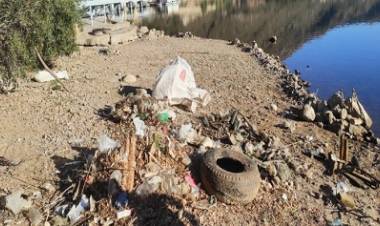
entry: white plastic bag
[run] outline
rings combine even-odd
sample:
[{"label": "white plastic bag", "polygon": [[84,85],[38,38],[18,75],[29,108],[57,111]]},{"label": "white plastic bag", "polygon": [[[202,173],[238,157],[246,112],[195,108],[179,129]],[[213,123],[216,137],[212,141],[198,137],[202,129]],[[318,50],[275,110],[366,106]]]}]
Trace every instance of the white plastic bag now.
[{"label": "white plastic bag", "polygon": [[[51,81],[56,79],[47,71],[45,69],[44,71],[40,71],[34,76],[34,80],[41,83]],[[69,78],[67,71],[60,71],[55,73],[58,79],[63,79],[68,80]]]},{"label": "white plastic bag", "polygon": [[135,117],[134,119],[133,117],[133,121],[135,128],[136,131],[135,134],[140,137],[144,137],[146,126],[144,122],[145,121],[142,121],[139,117]]},{"label": "white plastic bag", "polygon": [[98,138],[98,148],[101,153],[106,153],[115,149],[116,148],[120,146],[119,142],[114,140],[110,138],[107,135],[103,134]]},{"label": "white plastic bag", "polygon": [[156,82],[154,86],[153,95],[156,99],[167,99],[170,105],[183,105],[194,111],[198,102],[203,106],[207,105],[211,99],[209,93],[205,90],[197,88],[195,81],[193,72],[190,66],[187,61],[180,57],[175,58],[169,65],[162,69],[156,80]]}]

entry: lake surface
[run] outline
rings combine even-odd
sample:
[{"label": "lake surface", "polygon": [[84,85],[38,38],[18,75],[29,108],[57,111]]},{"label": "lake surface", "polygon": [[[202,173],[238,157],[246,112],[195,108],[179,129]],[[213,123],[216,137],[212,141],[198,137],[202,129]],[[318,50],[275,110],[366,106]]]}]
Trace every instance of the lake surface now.
[{"label": "lake surface", "polygon": [[[190,31],[194,34],[201,37],[228,40],[236,38],[246,42],[256,40],[265,51],[281,57],[291,70],[297,69],[302,72],[302,77],[312,83],[311,90],[317,92],[320,97],[327,98],[340,88],[349,97],[353,88],[358,92],[360,99],[374,120],[373,128],[376,134],[380,136],[380,0],[239,0],[188,0],[174,4],[147,9],[140,11],[136,10],[130,17],[152,28],[160,29],[172,35],[180,31]],[[272,44],[267,40],[274,35],[278,36],[277,44]]]}]

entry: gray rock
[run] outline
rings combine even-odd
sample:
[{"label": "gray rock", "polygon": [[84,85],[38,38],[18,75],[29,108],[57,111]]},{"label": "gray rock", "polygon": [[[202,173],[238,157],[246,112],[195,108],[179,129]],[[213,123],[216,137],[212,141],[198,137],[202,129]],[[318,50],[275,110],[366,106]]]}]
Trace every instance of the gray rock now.
[{"label": "gray rock", "polygon": [[358,138],[362,136],[366,133],[367,133],[367,131],[363,126],[357,125],[359,126],[354,125],[350,124],[352,125],[349,125],[349,130],[348,128],[349,133]]},{"label": "gray rock", "polygon": [[275,164],[277,172],[278,177],[280,178],[282,182],[285,182],[289,180],[291,176],[291,171],[287,164],[285,163],[280,162],[276,162]]},{"label": "gray rock", "polygon": [[373,123],[373,122],[371,118],[362,105],[359,100],[357,95],[355,91],[353,91],[352,96],[347,103],[348,108],[349,112],[352,116],[357,117],[363,119],[365,127],[370,129]]},{"label": "gray rock", "polygon": [[327,124],[331,125],[332,124],[336,121],[336,119],[332,111],[326,111],[325,113],[325,117]]},{"label": "gray rock", "polygon": [[341,108],[340,114],[340,118],[343,120],[347,118],[348,114],[348,113],[347,109],[343,108],[342,110]]},{"label": "gray rock", "polygon": [[275,112],[279,111],[278,110],[278,108],[276,104],[273,103],[270,105],[272,110]]},{"label": "gray rock", "polygon": [[147,34],[149,31],[148,27],[144,26],[141,26],[139,29],[139,33],[145,35],[143,34]]},{"label": "gray rock", "polygon": [[121,82],[129,84],[135,83],[137,81],[137,77],[135,75],[129,74],[127,75],[123,77],[122,76]]},{"label": "gray rock", "polygon": [[315,120],[316,116],[315,112],[313,108],[310,104],[305,104],[303,109],[302,114],[301,116],[303,120],[313,122]]},{"label": "gray rock", "polygon": [[350,117],[348,120],[349,123],[355,125],[362,125],[363,124],[363,120],[360,118]]},{"label": "gray rock", "polygon": [[282,125],[281,126],[286,129],[290,129],[288,130],[292,133],[295,131],[296,127],[294,122],[288,121],[284,121]]},{"label": "gray rock", "polygon": [[345,98],[344,100],[344,95],[342,91],[339,91],[337,92],[329,98],[328,102],[327,102],[329,107],[332,109],[333,109],[337,106],[343,106],[344,104]]},{"label": "gray rock", "polygon": [[21,191],[17,191],[5,197],[5,207],[9,210],[14,214],[16,215],[23,210],[26,210],[32,207],[32,202],[31,201],[24,198],[23,196],[23,192]]}]

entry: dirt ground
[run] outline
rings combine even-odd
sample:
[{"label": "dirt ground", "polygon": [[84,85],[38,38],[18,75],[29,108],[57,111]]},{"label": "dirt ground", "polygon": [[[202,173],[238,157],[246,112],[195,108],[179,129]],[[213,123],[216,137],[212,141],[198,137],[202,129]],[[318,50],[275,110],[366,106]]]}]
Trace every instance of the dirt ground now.
[{"label": "dirt ground", "polygon": [[[315,139],[309,144],[301,143],[289,146],[296,168],[291,170],[291,178],[287,183],[278,185],[264,178],[258,196],[253,203],[243,206],[233,206],[218,204],[214,209],[202,210],[185,207],[199,225],[326,225],[326,222],[339,218],[347,225],[379,225],[380,197],[378,190],[353,188],[353,196],[357,205],[354,209],[343,211],[328,199],[331,195],[327,188],[332,187],[341,179],[336,176],[328,176],[323,173],[325,169],[322,163],[303,154],[304,149],[323,147],[327,152],[336,150],[338,139],[336,135],[320,128],[314,124],[287,119],[284,114],[291,106],[291,102],[281,90],[279,77],[265,71],[256,60],[236,47],[227,45],[225,41],[194,38],[186,39],[166,37],[153,40],[139,40],[129,44],[112,46],[107,54],[99,53],[100,47],[84,48],[70,57],[63,57],[57,60],[55,70],[68,70],[70,80],[63,82],[70,92],[55,89],[56,83],[37,83],[23,80],[17,92],[4,96],[0,96],[0,155],[15,162],[20,162],[17,166],[0,168],[0,195],[21,188],[27,191],[35,191],[46,182],[57,184],[60,163],[59,159],[72,159],[79,153],[69,145],[77,142],[84,146],[95,147],[98,136],[108,133],[111,123],[104,120],[97,114],[99,109],[112,105],[123,98],[119,90],[125,84],[119,81],[123,76],[130,74],[138,76],[136,83],[127,85],[133,87],[152,88],[156,75],[169,61],[177,56],[185,58],[192,67],[198,85],[211,93],[212,101],[208,106],[199,110],[196,114],[223,111],[234,106],[244,113],[258,129],[276,137],[285,145],[304,140],[310,135]],[[371,173],[379,175],[378,147],[370,147],[359,144],[353,144]],[[295,132],[291,132],[278,126],[287,120],[293,121],[296,127]],[[278,106],[277,112],[271,108],[271,103]],[[152,204],[147,204],[147,208],[157,208]]]}]

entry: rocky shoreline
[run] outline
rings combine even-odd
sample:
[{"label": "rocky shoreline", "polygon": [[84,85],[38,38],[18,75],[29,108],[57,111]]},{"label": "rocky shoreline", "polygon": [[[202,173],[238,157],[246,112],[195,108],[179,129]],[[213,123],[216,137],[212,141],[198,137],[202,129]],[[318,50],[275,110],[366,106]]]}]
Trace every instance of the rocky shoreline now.
[{"label": "rocky shoreline", "polygon": [[228,44],[233,45],[254,57],[257,62],[272,74],[277,75],[281,79],[283,91],[296,103],[296,108],[289,114],[295,114],[298,119],[316,123],[319,127],[324,128],[339,135],[345,135],[352,139],[369,142],[376,144],[380,144],[380,139],[376,137],[371,129],[373,123],[371,118],[365,110],[360,101],[354,89],[351,98],[346,99],[341,91],[338,91],[327,100],[322,100],[315,94],[309,91],[310,83],[300,78],[300,74],[297,70],[293,73],[281,62],[280,58],[266,53],[259,47],[255,41],[248,43],[241,43],[240,39],[235,39]]}]

